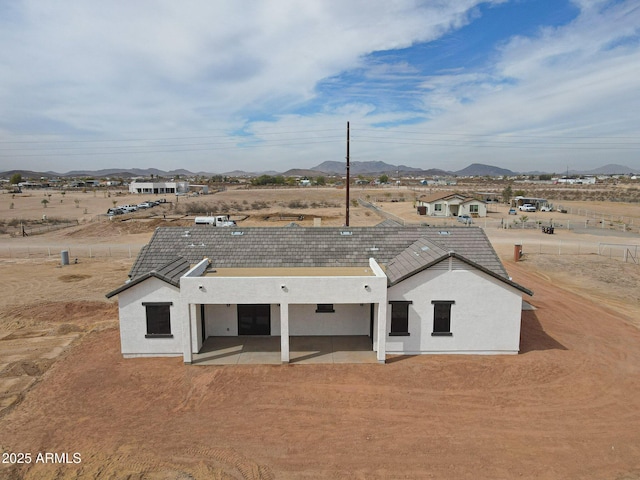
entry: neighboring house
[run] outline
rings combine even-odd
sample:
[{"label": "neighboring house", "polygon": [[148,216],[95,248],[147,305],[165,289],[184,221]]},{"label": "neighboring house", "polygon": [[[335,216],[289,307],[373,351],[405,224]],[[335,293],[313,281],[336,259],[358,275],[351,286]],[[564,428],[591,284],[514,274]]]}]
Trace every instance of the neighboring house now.
[{"label": "neighboring house", "polygon": [[418,208],[418,211],[425,215],[442,217],[446,217],[464,215],[469,215],[473,217],[486,217],[487,213],[486,202],[454,192],[441,192],[431,195],[425,195],[421,196],[417,199],[416,206],[425,208]]},{"label": "neighboring house", "polygon": [[118,295],[122,354],[126,357],[151,356],[181,356],[189,364],[208,337],[248,335],[280,336],[282,362],[289,362],[289,337],[300,335],[368,335],[379,362],[384,362],[387,353],[404,354],[444,353],[471,354],[515,354],[519,351],[522,295],[533,293],[511,280],[483,231],[473,227],[445,227],[403,226],[387,221],[375,227],[280,227],[214,228],[203,226],[158,228],[136,259],[127,283],[107,294],[108,298]]},{"label": "neighboring house", "polygon": [[189,182],[140,182],[134,181],[129,186],[129,193],[148,194],[167,194],[188,193],[190,188]]}]

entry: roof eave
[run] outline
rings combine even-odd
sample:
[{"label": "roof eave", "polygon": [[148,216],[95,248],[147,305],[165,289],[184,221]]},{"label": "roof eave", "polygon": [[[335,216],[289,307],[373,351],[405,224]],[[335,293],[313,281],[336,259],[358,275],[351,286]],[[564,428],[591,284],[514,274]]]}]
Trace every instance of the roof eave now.
[{"label": "roof eave", "polygon": [[451,257],[458,259],[469,265],[514,288],[530,296],[533,296],[533,292],[525,287],[486,268],[479,264],[470,260],[465,257],[454,252],[449,252],[441,257],[417,269],[410,273],[403,276],[392,282],[388,282],[388,287],[391,287],[443,261]]},{"label": "roof eave", "polygon": [[156,278],[177,288],[179,288],[180,284],[179,280],[173,280],[157,273],[158,272],[152,271],[140,276],[135,279],[130,281],[110,292],[104,296],[109,299],[138,284],[141,283],[150,278]]}]

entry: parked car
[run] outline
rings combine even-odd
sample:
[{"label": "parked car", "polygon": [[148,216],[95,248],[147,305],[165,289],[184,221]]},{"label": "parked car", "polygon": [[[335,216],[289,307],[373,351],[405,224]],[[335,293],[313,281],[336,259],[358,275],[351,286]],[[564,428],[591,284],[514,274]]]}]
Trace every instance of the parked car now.
[{"label": "parked car", "polygon": [[529,203],[519,206],[519,210],[521,211],[528,212],[534,212],[536,211],[536,207],[532,204],[527,204]]},{"label": "parked car", "polygon": [[138,207],[135,205],[124,205],[116,207],[120,209],[125,213],[131,213],[137,211]]},{"label": "parked car", "polygon": [[139,204],[136,206],[140,209],[143,209],[150,208],[154,206],[152,203],[148,202],[144,202]]},{"label": "parked car", "polygon": [[120,215],[125,213],[122,209],[118,208],[109,208],[107,212],[108,217],[109,216]]},{"label": "parked car", "polygon": [[549,212],[553,211],[553,207],[549,205],[544,205],[540,207],[540,212]]},{"label": "parked car", "polygon": [[517,215],[517,210],[514,208],[510,208],[508,214],[511,215]]},{"label": "parked car", "polygon": [[457,218],[459,222],[466,224],[470,224],[474,222],[473,221],[472,218],[468,215],[459,215]]}]

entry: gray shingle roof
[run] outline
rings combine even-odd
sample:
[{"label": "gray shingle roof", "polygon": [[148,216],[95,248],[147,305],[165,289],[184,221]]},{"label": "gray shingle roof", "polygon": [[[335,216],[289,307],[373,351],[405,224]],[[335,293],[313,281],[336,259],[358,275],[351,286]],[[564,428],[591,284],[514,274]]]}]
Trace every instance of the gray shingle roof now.
[{"label": "gray shingle roof", "polygon": [[389,279],[391,285],[406,277],[429,266],[443,257],[448,255],[447,251],[434,243],[425,238],[421,237],[404,250],[394,257],[386,266],[386,273]]},{"label": "gray shingle roof", "polygon": [[[411,247],[421,248],[427,246],[434,251],[420,250],[422,255],[434,255],[452,251],[504,278],[508,275],[483,230],[475,227],[451,226],[444,228],[412,226],[277,228],[272,227],[222,228],[207,226],[193,226],[188,228],[174,227],[163,227],[156,229],[148,245],[142,249],[130,272],[130,277],[134,279],[166,264],[177,256],[182,257],[193,265],[206,257],[210,259],[213,268],[234,267],[288,267],[367,266],[370,257],[392,269],[399,276],[407,275],[410,266],[405,265],[411,255]],[[342,231],[349,231],[350,235],[342,235]]]},{"label": "gray shingle roof", "polygon": [[[154,277],[173,285],[179,288],[180,279],[190,268],[190,264],[184,257],[175,257],[159,267],[134,278],[129,282],[118,288],[106,294],[106,298],[111,298],[126,289],[149,278]],[[147,248],[143,248],[136,260],[136,264],[140,259],[142,253]]]}]

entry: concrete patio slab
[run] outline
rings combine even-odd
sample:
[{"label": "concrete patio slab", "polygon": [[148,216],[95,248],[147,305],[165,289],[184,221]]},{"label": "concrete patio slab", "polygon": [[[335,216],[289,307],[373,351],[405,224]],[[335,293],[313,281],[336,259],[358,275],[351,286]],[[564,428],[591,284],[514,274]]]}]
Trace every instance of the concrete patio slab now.
[{"label": "concrete patio slab", "polygon": [[[296,336],[290,338],[290,363],[295,364],[367,363],[377,363],[376,355],[372,348],[371,339],[366,336]],[[237,337],[209,337],[205,342],[200,352],[193,355],[193,364],[202,365],[263,364],[281,364],[280,347],[280,336],[239,336]]]}]

